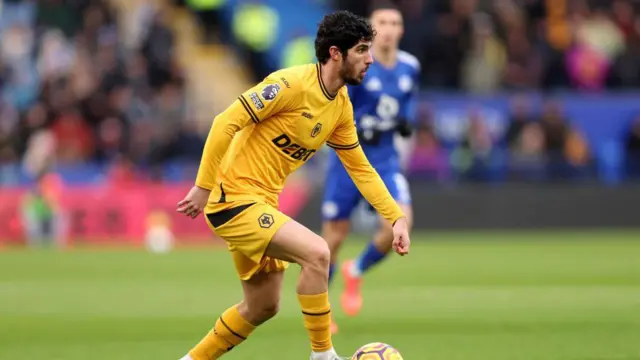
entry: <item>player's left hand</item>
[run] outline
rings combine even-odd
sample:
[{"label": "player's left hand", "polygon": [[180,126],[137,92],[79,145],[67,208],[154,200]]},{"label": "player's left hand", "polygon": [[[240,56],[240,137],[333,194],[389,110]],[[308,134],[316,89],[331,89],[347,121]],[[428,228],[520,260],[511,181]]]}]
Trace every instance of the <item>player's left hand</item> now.
[{"label": "player's left hand", "polygon": [[396,120],[397,124],[395,128],[396,132],[398,132],[402,137],[406,138],[411,136],[413,132],[413,129],[411,125],[408,120],[403,118],[400,118]]},{"label": "player's left hand", "polygon": [[392,246],[395,252],[402,256],[409,254],[410,240],[407,221],[406,217],[401,217],[403,218],[398,219],[393,226],[393,233],[394,237],[393,241]]},{"label": "player's left hand", "polygon": [[196,218],[204,209],[207,203],[209,197],[210,191],[194,185],[184,199],[177,203],[177,211],[188,216],[192,218]]}]

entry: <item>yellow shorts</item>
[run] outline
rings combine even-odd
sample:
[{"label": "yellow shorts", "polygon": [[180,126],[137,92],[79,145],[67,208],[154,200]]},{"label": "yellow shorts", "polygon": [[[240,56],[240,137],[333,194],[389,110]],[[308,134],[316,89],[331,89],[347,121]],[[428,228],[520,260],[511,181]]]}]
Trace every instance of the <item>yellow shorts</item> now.
[{"label": "yellow shorts", "polygon": [[215,234],[221,237],[227,244],[228,248],[232,255],[235,266],[240,279],[248,280],[257,272],[283,271],[288,267],[289,263],[285,261],[268,257],[264,254],[272,238],[279,228],[291,218],[268,204],[258,202],[238,201],[233,203],[210,204],[207,209],[206,219],[209,226]]}]

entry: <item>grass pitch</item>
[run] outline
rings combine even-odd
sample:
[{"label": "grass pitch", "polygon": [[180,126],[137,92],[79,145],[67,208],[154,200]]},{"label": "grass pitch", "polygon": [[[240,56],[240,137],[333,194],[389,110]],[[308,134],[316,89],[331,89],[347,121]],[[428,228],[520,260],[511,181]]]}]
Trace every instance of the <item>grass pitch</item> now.
[{"label": "grass pitch", "polygon": [[[332,300],[341,330],[334,340],[337,350],[347,356],[364,343],[378,341],[391,343],[409,360],[623,360],[640,359],[640,232],[546,233],[506,233],[414,234],[412,252],[407,258],[393,257],[367,275],[365,283],[365,305],[360,317],[348,318],[341,314],[338,302],[340,279],[332,287]],[[0,253],[0,359],[96,360],[157,359],[177,360],[208,331],[221,311],[240,299],[240,287],[226,252],[214,249],[180,250],[163,255],[123,250],[75,250],[66,252],[13,250]],[[231,352],[225,359],[308,360],[309,348],[294,290],[298,266],[292,266],[287,272],[280,315],[258,329],[247,342]],[[349,241],[344,256],[356,254],[365,243],[361,241]]]}]

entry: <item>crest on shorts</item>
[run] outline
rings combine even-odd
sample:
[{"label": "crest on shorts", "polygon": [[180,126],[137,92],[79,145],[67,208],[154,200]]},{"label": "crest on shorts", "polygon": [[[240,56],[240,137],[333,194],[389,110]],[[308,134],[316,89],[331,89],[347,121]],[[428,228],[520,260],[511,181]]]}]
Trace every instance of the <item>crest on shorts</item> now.
[{"label": "crest on shorts", "polygon": [[312,130],[311,133],[311,137],[315,137],[320,133],[322,128],[322,124],[320,123],[316,123],[316,124]]},{"label": "crest on shorts", "polygon": [[262,89],[261,95],[264,100],[269,101],[274,100],[280,90],[281,89],[279,84],[269,84]]},{"label": "crest on shorts", "polygon": [[265,228],[270,228],[274,223],[274,219],[272,215],[271,214],[263,213],[259,218],[258,220],[260,227]]}]

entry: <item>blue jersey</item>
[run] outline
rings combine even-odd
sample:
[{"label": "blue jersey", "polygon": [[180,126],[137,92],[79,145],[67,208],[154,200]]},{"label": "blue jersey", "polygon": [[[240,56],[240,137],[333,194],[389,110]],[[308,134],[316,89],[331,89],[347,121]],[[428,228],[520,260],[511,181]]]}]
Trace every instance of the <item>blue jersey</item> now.
[{"label": "blue jersey", "polygon": [[[400,203],[409,204],[411,200],[407,183],[401,172],[399,156],[394,144],[397,122],[404,120],[415,125],[416,117],[417,87],[420,68],[418,60],[414,56],[399,50],[396,64],[391,69],[374,62],[370,67],[361,85],[348,87],[354,110],[355,121],[359,132],[364,133],[374,130],[380,133],[375,144],[364,144],[361,140],[362,147],[369,161],[381,177],[393,197]],[[355,186],[335,153],[331,152],[329,156],[329,167],[325,183],[322,212],[325,220],[347,219],[362,199],[361,194]]]},{"label": "blue jersey", "polygon": [[[391,68],[387,68],[380,64],[375,62],[370,66],[361,85],[348,87],[350,98],[353,105],[357,129],[363,132],[374,130],[381,132],[380,137],[375,145],[367,144],[362,145],[364,152],[373,166],[378,172],[399,171],[400,167],[398,155],[394,145],[395,127],[399,119],[404,119],[415,125],[418,82],[420,64],[414,56],[404,51],[399,51],[396,64]],[[330,158],[330,166],[341,166],[336,155],[332,154]]]}]

